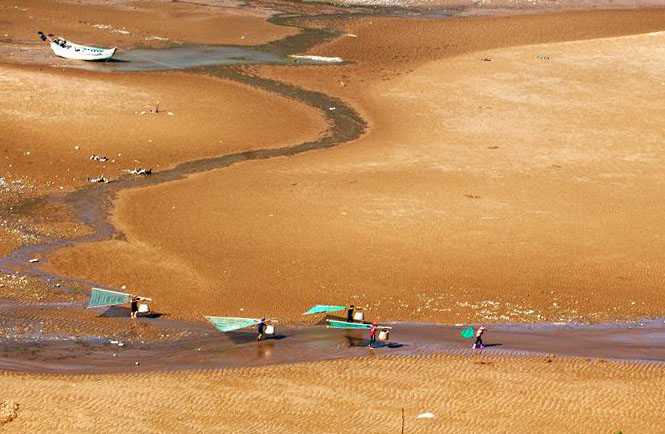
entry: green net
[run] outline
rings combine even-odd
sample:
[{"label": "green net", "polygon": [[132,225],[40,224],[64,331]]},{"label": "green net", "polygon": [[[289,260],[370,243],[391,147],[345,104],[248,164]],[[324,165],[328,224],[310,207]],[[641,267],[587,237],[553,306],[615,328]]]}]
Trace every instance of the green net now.
[{"label": "green net", "polygon": [[472,338],[474,335],[474,331],[473,327],[469,327],[469,328],[462,330],[461,335],[464,338]]},{"label": "green net", "polygon": [[205,318],[213,324],[218,330],[222,332],[226,332],[252,326],[257,324],[259,320],[255,319],[248,318],[226,317],[218,317],[206,316]]},{"label": "green net", "polygon": [[309,310],[303,314],[306,315],[326,312],[324,313],[332,312],[341,311],[346,309],[346,306],[323,305],[316,305],[312,307]]},{"label": "green net", "polygon": [[89,308],[91,308],[123,304],[129,302],[131,299],[131,295],[125,293],[114,291],[107,290],[96,288],[92,288],[91,295],[88,305]]},{"label": "green net", "polygon": [[359,323],[350,322],[333,320],[327,320],[329,324],[329,327],[333,328],[352,329],[369,329],[371,326],[371,324]]}]

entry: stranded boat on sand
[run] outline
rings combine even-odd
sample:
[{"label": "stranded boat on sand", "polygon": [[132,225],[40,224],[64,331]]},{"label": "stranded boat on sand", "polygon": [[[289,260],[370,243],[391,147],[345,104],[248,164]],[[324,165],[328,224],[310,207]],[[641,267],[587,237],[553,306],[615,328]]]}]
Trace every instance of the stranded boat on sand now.
[{"label": "stranded boat on sand", "polygon": [[76,44],[59,37],[55,39],[51,39],[52,34],[46,35],[41,31],[36,33],[38,33],[43,41],[50,41],[50,46],[55,55],[68,59],[93,61],[98,60],[107,60],[112,58],[115,54],[116,48],[106,49],[92,47]]}]

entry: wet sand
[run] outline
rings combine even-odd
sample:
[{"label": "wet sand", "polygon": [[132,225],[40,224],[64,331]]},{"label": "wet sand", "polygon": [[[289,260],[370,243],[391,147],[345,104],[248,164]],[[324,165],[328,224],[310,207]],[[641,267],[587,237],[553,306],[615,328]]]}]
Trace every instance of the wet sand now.
[{"label": "wet sand", "polygon": [[329,3],[358,6],[391,7],[403,9],[407,11],[436,11],[440,14],[461,14],[461,16],[493,16],[500,15],[548,13],[575,10],[583,10],[642,9],[663,7],[659,0],[340,0]]},{"label": "wet sand", "polygon": [[[332,360],[377,355],[421,356],[431,354],[460,354],[470,356],[479,355],[470,347],[474,340],[461,338],[460,331],[467,326],[443,326],[402,323],[388,323],[392,328],[389,342],[375,342],[370,350],[367,332],[327,329],[323,318],[317,326],[301,327],[278,327],[277,335],[257,344],[255,330],[248,329],[220,334],[209,324],[195,325],[178,322],[160,314],[135,322],[128,320],[127,309],[113,308],[96,318],[86,312],[85,322],[74,318],[83,316],[67,303],[34,303],[12,308],[23,310],[23,318],[43,318],[52,324],[60,322],[59,333],[48,340],[39,339],[39,334],[49,330],[42,330],[27,340],[25,333],[12,340],[11,335],[19,335],[20,325],[14,324],[0,350],[0,369],[18,372],[64,374],[119,374],[127,371],[142,372],[241,368]],[[491,325],[483,340],[486,347],[482,353],[490,357],[528,357],[539,356],[617,360],[665,363],[665,332],[663,319],[629,323],[615,323],[586,326],[568,323],[527,325],[507,324]],[[62,322],[78,326],[89,334],[111,329],[120,330],[129,328],[130,332],[84,339],[76,338],[73,326],[68,333],[63,333]],[[60,307],[73,314],[71,319],[57,312]]]}]

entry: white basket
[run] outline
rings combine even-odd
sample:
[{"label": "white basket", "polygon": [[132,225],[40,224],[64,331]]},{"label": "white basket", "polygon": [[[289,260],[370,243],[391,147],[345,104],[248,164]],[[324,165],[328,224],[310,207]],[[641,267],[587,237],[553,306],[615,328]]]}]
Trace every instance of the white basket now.
[{"label": "white basket", "polygon": [[150,312],[150,308],[148,304],[146,303],[140,303],[138,306],[138,313],[148,313]]},{"label": "white basket", "polygon": [[264,334],[267,335],[274,335],[275,333],[275,326],[271,325],[267,325],[264,330]]},{"label": "white basket", "polygon": [[380,330],[378,336],[378,341],[388,341],[389,339],[389,331],[387,330]]},{"label": "white basket", "polygon": [[364,311],[354,311],[353,316],[353,320],[356,321],[364,321],[365,317],[364,315]]}]

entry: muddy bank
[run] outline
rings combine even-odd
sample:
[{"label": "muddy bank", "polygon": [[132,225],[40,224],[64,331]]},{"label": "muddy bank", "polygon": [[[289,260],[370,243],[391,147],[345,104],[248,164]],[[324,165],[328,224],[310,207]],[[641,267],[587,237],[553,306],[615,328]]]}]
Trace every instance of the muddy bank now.
[{"label": "muddy bank", "polygon": [[[409,356],[436,353],[457,354],[471,356],[478,355],[471,347],[472,339],[464,339],[459,335],[463,327],[402,323],[389,323],[392,327],[390,341],[376,343],[370,350],[367,333],[334,329],[328,329],[323,325],[296,328],[280,327],[276,336],[256,343],[256,333],[250,329],[222,334],[209,325],[187,325],[169,320],[140,319],[133,327],[139,327],[149,321],[161,322],[165,331],[186,330],[188,337],[161,343],[109,339],[79,340],[73,337],[47,341],[15,342],[4,340],[0,347],[0,369],[17,372],[90,374],[240,368],[320,361],[377,355],[392,355]],[[485,349],[483,353],[485,357],[518,356],[579,357],[665,363],[665,329],[663,320],[645,320],[631,323],[612,323],[587,326],[572,324],[496,324],[489,326],[484,337]],[[118,315],[107,313],[108,320],[124,325],[129,321],[125,311],[118,311]]]}]

